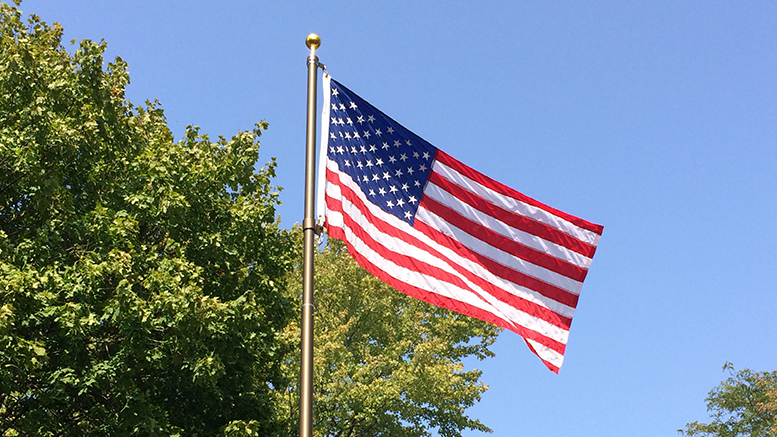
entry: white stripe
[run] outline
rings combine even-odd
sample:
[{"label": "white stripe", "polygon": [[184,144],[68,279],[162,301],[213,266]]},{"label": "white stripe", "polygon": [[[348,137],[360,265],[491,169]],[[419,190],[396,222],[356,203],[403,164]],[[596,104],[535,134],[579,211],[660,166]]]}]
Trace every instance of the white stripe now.
[{"label": "white stripe", "polygon": [[[452,259],[456,259],[458,264],[467,270],[489,282],[495,286],[515,296],[548,309],[567,318],[572,318],[576,309],[559,302],[536,291],[513,282],[508,279],[496,275],[480,264],[471,261],[470,259],[459,256],[445,246],[441,246],[440,252],[449,252],[444,254]],[[419,208],[416,220],[420,221],[444,234],[439,228],[440,226],[439,222],[445,221],[423,208]],[[573,291],[567,290],[574,294],[578,294]],[[508,267],[505,263],[499,263]],[[493,260],[492,256],[487,257]],[[513,269],[518,270],[514,266]],[[498,249],[491,249],[495,251]]]},{"label": "white stripe", "polygon": [[[469,290],[461,288],[443,280],[398,265],[382,256],[357,237],[352,229],[343,224],[339,227],[345,232],[347,240],[353,245],[357,252],[383,271],[401,282],[466,304],[475,307],[492,314],[509,323],[518,325],[565,345],[568,340],[568,331],[520,311],[486,294],[482,296],[489,298],[493,302],[486,302]],[[353,211],[356,207],[344,200],[345,213],[355,219],[364,230],[371,235],[378,230],[368,225],[369,229],[364,226],[367,222],[362,216],[357,216]],[[376,242],[384,247],[391,243],[385,240]],[[420,260],[423,255],[406,254]],[[329,210],[330,217],[341,213]],[[447,271],[462,279],[458,273]],[[409,245],[399,244],[396,248]],[[396,254],[403,251],[393,250]],[[342,223],[342,217],[336,220]],[[423,262],[428,262],[428,256]],[[417,251],[424,255],[423,251]],[[392,239],[401,242],[401,240]]]},{"label": "white stripe", "polygon": [[[471,291],[454,285],[445,281],[399,265],[383,257],[358,237],[350,227],[344,225],[340,227],[346,235],[346,239],[353,245],[357,252],[366,258],[373,264],[394,278],[407,284],[475,307],[492,314],[508,323],[520,326],[563,344],[566,344],[569,338],[569,331],[551,324],[543,320],[520,311],[502,302],[487,294],[483,294],[483,297],[490,298],[491,302],[486,302]],[[365,230],[372,235],[365,227],[366,220],[362,217],[356,217],[349,211],[345,212]],[[448,271],[466,282],[468,282],[457,273]],[[377,241],[381,246],[386,247],[386,241]],[[330,214],[337,214],[332,210]],[[344,200],[343,205],[348,204]],[[395,250],[393,252],[401,253]]]},{"label": "white stripe", "polygon": [[326,167],[329,132],[330,103],[331,99],[331,76],[324,72],[323,79],[323,104],[321,122],[321,131],[318,172],[318,182],[316,206],[316,210],[314,216],[319,224],[323,223],[325,214],[324,194],[326,183],[325,171]]},{"label": "white stripe", "polygon": [[531,345],[537,353],[538,356],[545,361],[560,368],[563,363],[564,359],[564,355],[537,342],[533,340],[529,339],[524,340]]},{"label": "white stripe", "polygon": [[[442,245],[431,239],[427,235],[412,228],[404,229],[406,233],[418,239],[424,244],[439,252],[453,263],[482,278],[501,290],[530,302],[541,306],[568,318],[573,318],[575,308],[556,301],[535,291],[512,282],[495,274],[480,264],[462,256],[446,246]],[[376,207],[371,207],[371,212],[396,228],[406,223]],[[336,162],[329,160],[329,169],[337,174],[341,174]],[[339,186],[331,197],[341,198]],[[420,208],[419,213],[423,216],[431,214]],[[434,228],[438,226],[422,220]],[[351,182],[350,188],[358,192],[354,187]],[[430,216],[429,220],[435,219],[437,216]],[[341,227],[343,223],[339,223],[336,227]],[[415,220],[419,220],[418,214]]]},{"label": "white stripe", "polygon": [[588,269],[592,259],[558,244],[545,240],[540,237],[517,229],[489,215],[485,214],[460,200],[441,187],[430,182],[426,185],[423,194],[452,209],[468,219],[472,220],[510,240],[518,242],[523,245],[554,257],[558,259],[584,269]]},{"label": "white stripe", "polygon": [[[344,198],[338,186],[330,184],[327,189],[327,196],[341,200],[343,212],[353,219],[369,235],[379,244],[389,251],[420,260],[460,279],[475,293],[416,271],[414,276],[408,276],[407,272],[399,271],[405,276],[398,276],[394,270],[383,267],[386,262],[391,267],[400,267],[376,254],[379,258],[367,258],[386,272],[408,284],[475,306],[511,323],[515,323],[561,343],[565,344],[568,337],[568,331],[551,324],[541,319],[523,312],[497,299],[461,275],[450,263],[431,255],[424,250],[411,245],[400,239],[383,233],[366,218],[357,207]],[[389,222],[393,221],[392,226],[403,232],[413,229],[404,222],[385,212],[367,200],[361,191],[354,190],[370,212],[380,219]],[[355,185],[349,176],[341,173],[339,181],[353,190]],[[484,304],[478,295],[488,301],[490,307]],[[352,231],[342,224],[341,228],[352,234]],[[362,249],[356,248],[360,253],[366,256]],[[360,244],[371,251],[360,239]],[[331,210],[328,215],[333,215]],[[342,223],[342,218],[337,220]]]},{"label": "white stripe", "polygon": [[506,210],[515,212],[555,228],[577,239],[594,246],[598,244],[600,235],[596,233],[579,227],[563,218],[541,209],[497,192],[478,183],[459,173],[436,160],[432,170],[449,181],[482,198],[487,199],[492,203]]},{"label": "white stripe", "polygon": [[565,290],[578,296],[583,283],[538,266],[500,250],[474,237],[449,223],[437,215],[420,206],[416,214],[416,219],[425,223],[442,233],[460,242],[469,249],[484,256],[498,263]]},{"label": "white stripe", "polygon": [[[469,292],[437,279],[397,265],[381,256],[355,235],[355,234],[348,226],[339,226],[345,234],[346,239],[360,255],[364,256],[368,261],[396,279],[409,285],[424,289],[431,292],[475,307],[493,314],[493,312],[486,303]],[[563,363],[563,355],[533,340],[524,338],[531,345],[541,359],[558,367]],[[340,213],[330,210],[327,218],[331,221],[334,215],[340,215]],[[568,339],[568,332],[564,337],[561,343],[566,344]],[[530,330],[531,328],[525,325],[521,325]],[[342,217],[337,221],[342,223]]]},{"label": "white stripe", "polygon": [[[491,305],[479,298],[471,292],[452,285],[431,276],[425,275],[398,265],[389,260],[384,258],[356,236],[351,228],[343,224],[340,228],[346,233],[346,240],[352,244],[356,251],[381,270],[398,280],[412,286],[467,304],[498,316]],[[330,209],[329,213],[333,215],[338,214]]]}]

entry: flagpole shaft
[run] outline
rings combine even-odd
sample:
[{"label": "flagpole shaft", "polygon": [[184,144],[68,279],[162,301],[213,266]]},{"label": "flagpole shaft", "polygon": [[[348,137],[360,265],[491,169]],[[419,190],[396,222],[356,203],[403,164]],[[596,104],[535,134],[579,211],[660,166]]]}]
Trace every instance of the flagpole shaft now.
[{"label": "flagpole shaft", "polygon": [[314,287],[314,238],[316,230],[316,225],[314,216],[316,116],[317,78],[318,58],[315,53],[320,43],[318,36],[311,34],[306,38],[306,43],[311,52],[307,60],[308,74],[306,146],[304,218],[303,223],[304,246],[303,259],[303,299],[301,321],[300,390],[300,414],[299,437],[312,437],[313,425],[313,399],[314,303],[313,295]]}]

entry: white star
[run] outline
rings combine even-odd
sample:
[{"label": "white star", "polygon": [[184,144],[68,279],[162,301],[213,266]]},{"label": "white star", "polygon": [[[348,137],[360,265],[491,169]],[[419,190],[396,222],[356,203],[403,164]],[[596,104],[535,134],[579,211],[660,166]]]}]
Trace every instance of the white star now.
[{"label": "white star", "polygon": [[367,151],[364,145],[361,145],[360,150],[358,150],[362,153],[366,153]]},{"label": "white star", "polygon": [[391,147],[387,144],[389,143],[384,142],[382,146],[383,149],[387,150]]},{"label": "white star", "polygon": [[412,175],[414,172],[413,168],[412,167],[408,167],[407,172]]},{"label": "white star", "polygon": [[431,156],[430,155],[428,152],[424,152],[423,157],[424,159],[429,160]]},{"label": "white star", "polygon": [[407,140],[405,141],[408,146],[411,146],[412,144],[410,140]]},{"label": "white star", "polygon": [[403,153],[403,154],[400,155],[400,160],[404,161],[403,162],[407,160],[408,159],[407,155]]},{"label": "white star", "polygon": [[382,159],[378,158],[376,160],[376,165],[382,166],[384,163]]},{"label": "white star", "polygon": [[362,181],[366,183],[369,182],[369,179],[367,175],[363,175],[362,180]]},{"label": "white star", "polygon": [[394,132],[393,128],[390,125],[389,128],[387,130],[388,133],[393,134]]},{"label": "white star", "polygon": [[394,142],[394,146],[396,147],[400,147],[401,143],[400,141],[396,140]]},{"label": "white star", "polygon": [[336,111],[338,109],[336,105],[337,104],[332,103],[332,110]]},{"label": "white star", "polygon": [[382,196],[386,194],[386,192],[384,188],[383,187],[379,187],[379,194],[383,195]]},{"label": "white star", "polygon": [[409,187],[407,183],[403,183],[402,185],[402,189],[405,191],[408,191],[409,189]]},{"label": "white star", "polygon": [[333,132],[330,132],[330,138],[332,139],[336,139],[336,137]]},{"label": "white star", "polygon": [[361,161],[357,161],[357,166],[359,169],[363,168],[363,163],[362,165]]},{"label": "white star", "polygon": [[370,115],[368,117],[368,121],[370,122],[374,122],[375,120],[374,116]]},{"label": "white star", "polygon": [[373,165],[372,160],[367,160],[366,162],[366,166],[368,167],[372,167]]},{"label": "white star", "polygon": [[337,148],[337,152],[341,154],[343,154],[345,152],[343,147],[342,146],[338,146]]},{"label": "white star", "polygon": [[371,144],[369,150],[370,152],[374,152],[378,150],[377,149],[375,145]]},{"label": "white star", "polygon": [[339,93],[337,89],[336,88],[332,88],[332,95],[337,96],[339,95]]},{"label": "white star", "polygon": [[401,177],[403,173],[400,168],[395,171],[395,176],[397,177]]},{"label": "white star", "polygon": [[336,153],[335,147],[331,146],[329,148],[329,153],[332,154]]},{"label": "white star", "polygon": [[389,190],[392,194],[398,191],[396,187],[392,185]]},{"label": "white star", "polygon": [[333,124],[337,125],[338,123],[337,118],[335,117],[331,117],[331,124]]},{"label": "white star", "polygon": [[373,174],[372,181],[379,181],[380,179],[381,178],[377,175],[379,174]]},{"label": "white star", "polygon": [[353,125],[353,122],[350,117],[347,117],[347,124],[352,125]]},{"label": "white star", "polygon": [[358,115],[357,122],[360,124],[364,123],[364,117],[360,115],[359,117]]},{"label": "white star", "polygon": [[342,137],[343,139],[343,135],[342,131],[338,131],[338,133],[341,139]]},{"label": "white star", "polygon": [[411,212],[407,211],[405,211],[404,214],[405,218],[409,220],[412,216]]},{"label": "white star", "polygon": [[353,154],[357,153],[357,151],[355,147],[353,145],[350,149],[350,152]]},{"label": "white star", "polygon": [[371,135],[369,132],[370,131],[364,131],[363,136],[368,139]]},{"label": "white star", "polygon": [[350,102],[349,108],[350,107],[352,109],[357,109],[357,105],[353,102]]},{"label": "white star", "polygon": [[345,138],[347,139],[351,139],[351,136],[349,132],[346,132],[345,134]]},{"label": "white star", "polygon": [[344,125],[345,123],[342,118],[338,118],[338,124],[340,125]]},{"label": "white star", "polygon": [[351,165],[349,161],[350,160],[344,160],[344,163],[346,167],[350,167]]},{"label": "white star", "polygon": [[394,163],[397,161],[395,157],[393,155],[389,157],[389,162],[393,164]]},{"label": "white star", "polygon": [[419,187],[421,186],[420,182],[417,180],[414,181],[414,186]]},{"label": "white star", "polygon": [[346,109],[343,103],[341,103],[339,104],[339,108],[340,110],[344,110]]},{"label": "white star", "polygon": [[370,189],[369,191],[369,195],[374,197],[376,195],[373,189]]},{"label": "white star", "polygon": [[417,200],[414,196],[410,196],[408,201],[411,203],[415,204],[417,201]]},{"label": "white star", "polygon": [[379,136],[379,138],[382,134],[382,133],[380,129],[376,129],[375,132],[375,134]]},{"label": "white star", "polygon": [[358,139],[360,139],[361,138],[358,132],[359,131],[355,131],[353,134],[353,138]]},{"label": "white star", "polygon": [[393,202],[389,200],[388,202],[387,200],[387,207],[391,208],[395,207],[394,206]]},{"label": "white star", "polygon": [[419,156],[418,152],[413,152],[414,159],[415,158],[419,158],[420,154]]},{"label": "white star", "polygon": [[419,171],[422,171],[423,172],[427,170],[427,167],[423,164],[419,166]]},{"label": "white star", "polygon": [[403,206],[405,202],[401,199],[400,198],[397,202],[397,206],[401,207]]},{"label": "white star", "polygon": [[383,179],[388,180],[390,177],[389,172],[383,172]]}]

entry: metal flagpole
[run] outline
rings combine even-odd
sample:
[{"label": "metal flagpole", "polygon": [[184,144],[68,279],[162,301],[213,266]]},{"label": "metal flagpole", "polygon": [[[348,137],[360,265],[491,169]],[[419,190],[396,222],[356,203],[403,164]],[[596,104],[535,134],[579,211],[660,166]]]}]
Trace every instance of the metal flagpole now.
[{"label": "metal flagpole", "polygon": [[313,336],[314,330],[313,321],[314,305],[313,301],[314,281],[314,236],[317,230],[314,215],[316,116],[317,78],[318,58],[315,53],[316,49],[320,46],[320,37],[312,33],[306,37],[306,45],[310,50],[310,54],[307,59],[308,77],[306,147],[305,192],[303,229],[304,237],[303,268],[303,297],[301,325],[300,394],[300,410],[299,437],[312,437],[313,423],[312,405],[313,401],[313,357],[314,347]]}]

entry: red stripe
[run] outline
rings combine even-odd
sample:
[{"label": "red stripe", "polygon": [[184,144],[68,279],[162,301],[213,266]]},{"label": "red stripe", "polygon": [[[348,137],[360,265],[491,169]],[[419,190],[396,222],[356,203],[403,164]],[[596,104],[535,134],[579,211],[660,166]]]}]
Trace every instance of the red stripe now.
[{"label": "red stripe", "polygon": [[[487,311],[406,283],[398,279],[391,274],[375,265],[359,253],[347,239],[345,232],[341,229],[336,227],[330,227],[329,236],[343,240],[347,244],[349,252],[360,265],[384,282],[398,290],[412,297],[429,303],[438,306],[483,320],[512,331],[527,339],[533,340],[563,355],[565,350],[564,344],[546,337],[539,333],[519,325],[513,325]],[[408,268],[411,267],[395,261],[398,258],[407,260],[412,258],[389,251],[375,241],[354,221],[347,214],[343,214],[347,221],[346,226],[360,238],[366,244],[384,258]]]},{"label": "red stripe", "polygon": [[438,173],[431,172],[428,181],[441,188],[464,203],[491,217],[501,221],[514,228],[539,237],[547,241],[554,243],[591,258],[597,248],[551,226],[532,219],[528,217],[505,209],[487,201],[481,197],[468,191],[446,179]]},{"label": "red stripe", "polygon": [[[534,291],[545,297],[571,307],[575,308],[578,301],[578,295],[517,270],[499,263],[488,257],[463,246],[460,242],[449,236],[442,234],[438,230],[417,219],[413,227],[441,244],[454,250],[461,256],[482,265],[493,274],[515,284]],[[422,199],[420,208],[425,206],[425,200]]]},{"label": "red stripe", "polygon": [[[481,288],[497,299],[525,313],[564,329],[568,330],[571,323],[571,318],[564,316],[538,304],[524,299],[508,292],[491,283],[474,273],[449,260],[446,256],[416,238],[397,229],[373,215],[353,191],[347,187],[340,185],[342,196],[349,200],[361,213],[367,220],[387,234],[428,253],[432,256],[444,261],[461,275]],[[461,255],[471,251],[454,239],[450,239],[424,224],[423,232],[435,241]],[[331,183],[339,185],[336,173],[327,170],[327,180]],[[332,201],[338,203],[329,209],[342,211],[342,207],[338,200],[328,197]],[[467,257],[474,262],[483,265],[479,260]],[[577,296],[567,292],[569,296],[573,297],[576,304]],[[423,270],[413,269],[419,271]]]},{"label": "red stripe", "polygon": [[[488,257],[468,248],[455,239],[442,234],[438,230],[416,220],[414,227],[425,234],[436,242],[452,250],[461,256],[482,265],[493,274],[517,285],[534,291],[549,299],[554,300],[565,305],[575,308],[578,301],[578,295],[517,270],[499,263]],[[328,182],[340,186],[337,173],[327,169],[326,177]],[[361,201],[355,201],[355,193],[348,196],[345,190],[352,193],[348,187],[341,186],[344,194],[353,204],[360,205]],[[362,215],[370,217],[373,215],[365,208],[361,208]],[[415,246],[428,251],[423,243],[417,242]],[[419,208],[424,207],[426,199],[422,198]],[[401,238],[409,238],[404,233]]]},{"label": "red stripe", "polygon": [[427,196],[423,196],[422,201],[425,208],[440,217],[453,226],[482,241],[497,249],[541,267],[579,282],[584,280],[587,270],[526,246],[514,240],[508,238],[478,223],[463,216],[453,209]]},{"label": "red stripe", "polygon": [[[395,278],[390,272],[386,272],[373,265],[362,256],[356,252],[352,244],[346,241],[344,232],[327,224],[331,236],[342,239],[346,242],[352,255],[359,263],[378,278],[412,297],[495,324],[517,333],[525,339],[530,339],[564,356],[565,344],[549,338],[536,331],[531,330],[521,325],[514,325],[482,309],[431,292],[405,283]],[[343,212],[343,219],[355,233],[361,233],[364,242],[386,260],[387,256],[398,257],[407,264],[407,268],[412,270],[412,265],[421,263],[414,258],[394,253],[377,244],[349,215],[344,213],[340,201],[327,195],[327,209]],[[342,195],[352,201],[355,193],[345,186],[340,186]],[[370,216],[375,217],[366,210],[366,207],[357,196],[357,201],[353,203],[356,208]],[[329,182],[338,185],[337,173],[328,170],[326,175]],[[377,226],[383,225],[390,233],[399,231],[374,217]],[[546,366],[554,372],[558,372],[558,367],[542,359]],[[401,233],[406,241],[410,240],[420,244],[414,237]],[[446,272],[436,269],[448,277],[456,277]],[[535,350],[527,343],[528,347],[536,354]],[[444,281],[446,278],[437,278]],[[436,278],[436,275],[428,275]]]},{"label": "red stripe", "polygon": [[552,371],[557,374],[559,373],[560,368],[545,360],[541,357],[530,343],[524,339],[524,341],[528,348],[543,361],[544,364]]},{"label": "red stripe", "polygon": [[[383,258],[389,260],[398,265],[406,268],[454,285],[462,289],[467,290],[477,295],[479,294],[474,291],[459,277],[415,258],[393,252],[381,245],[348,214],[343,213],[343,220],[353,232],[366,244]],[[371,222],[385,233],[398,238],[407,243],[429,253],[436,258],[446,260],[441,254],[428,248],[415,238],[388,224],[366,211],[366,206],[359,200],[354,201],[355,193],[346,187],[341,185],[341,192],[365,217],[365,221]],[[329,210],[343,211],[341,201],[327,196],[327,206]],[[558,346],[553,343],[563,344],[548,338],[547,341],[535,340],[554,349]],[[456,265],[449,262],[448,265]],[[507,328],[513,330],[515,328]]]},{"label": "red stripe", "polygon": [[517,191],[501,183],[470,168],[449,155],[438,149],[436,156],[436,160],[455,170],[459,173],[477,182],[482,185],[499,193],[536,207],[566,220],[574,224],[579,227],[601,235],[603,230],[603,226],[591,223],[585,220],[563,212],[548,206]]},{"label": "red stripe", "polygon": [[[568,331],[571,324],[571,319],[548,308],[510,293],[489,282],[476,274],[453,262],[439,252],[413,237],[371,215],[365,206],[358,201],[354,202],[352,195],[349,195],[347,188],[341,187],[344,195],[363,215],[368,216],[367,221],[371,221],[376,226],[380,228],[382,233],[400,239],[404,242],[428,253],[433,257],[443,260],[460,275],[476,285],[498,300],[526,314]],[[328,196],[327,206],[331,206],[330,210],[342,211],[341,201]],[[429,275],[448,282],[452,282],[445,277],[431,274]],[[464,283],[456,283],[461,288],[472,289]],[[354,223],[349,215],[344,214],[344,220]],[[420,272],[428,272],[421,268],[412,268],[412,270]],[[367,234],[360,235],[360,239],[372,238]],[[440,234],[429,227],[431,233]],[[445,275],[450,275],[450,273],[440,270]],[[400,264],[399,260],[393,260],[396,264]],[[429,268],[439,269],[436,267],[428,266]],[[442,234],[440,240],[445,238]]]},{"label": "red stripe", "polygon": [[[503,320],[490,313],[468,305],[464,305],[460,302],[401,282],[371,263],[357,251],[347,239],[344,231],[338,227],[328,227],[328,236],[339,239],[345,242],[351,255],[359,265],[379,279],[395,289],[411,297],[442,308],[482,320],[512,331],[526,338],[524,334],[514,329],[514,326],[508,324]],[[526,343],[530,350],[541,359],[546,366],[555,373],[559,373],[559,368],[543,359],[530,344]],[[534,331],[522,330],[531,333]]]}]

